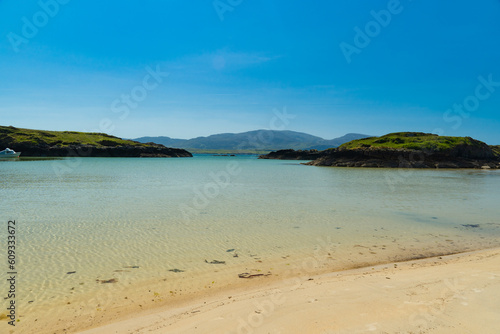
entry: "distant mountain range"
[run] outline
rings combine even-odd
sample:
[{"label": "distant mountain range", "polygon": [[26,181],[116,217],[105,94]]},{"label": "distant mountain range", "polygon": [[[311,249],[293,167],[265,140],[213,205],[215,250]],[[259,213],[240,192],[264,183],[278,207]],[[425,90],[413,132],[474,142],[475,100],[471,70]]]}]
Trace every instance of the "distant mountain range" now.
[{"label": "distant mountain range", "polygon": [[189,139],[177,139],[163,136],[157,137],[140,137],[133,140],[143,143],[147,143],[151,142],[164,145],[168,147],[182,148],[193,152],[214,151],[232,151],[236,152],[241,151],[271,151],[283,149],[292,149],[297,150],[312,149],[323,150],[328,148],[337,147],[352,140],[366,138],[371,136],[362,134],[350,133],[338,138],[327,140],[319,137],[304,133],[292,131],[262,130],[257,130],[241,133],[229,133],[217,134],[206,137],[200,137]]}]

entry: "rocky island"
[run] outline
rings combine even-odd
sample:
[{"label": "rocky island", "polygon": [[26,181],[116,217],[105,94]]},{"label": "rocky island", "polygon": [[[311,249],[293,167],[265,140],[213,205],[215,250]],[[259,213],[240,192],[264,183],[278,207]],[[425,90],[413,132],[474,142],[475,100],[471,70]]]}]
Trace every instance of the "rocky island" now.
[{"label": "rocky island", "polygon": [[20,128],[0,126],[0,148],[8,147],[18,152],[22,152],[22,156],[42,157],[40,156],[53,157],[78,156],[85,157],[192,157],[192,154],[183,149],[171,148],[161,145],[153,143],[140,143],[135,141],[122,139],[102,133],[94,133],[67,131],[48,131],[25,129]]},{"label": "rocky island", "polygon": [[[469,137],[460,137],[440,136],[433,134],[417,132],[400,132],[388,134],[380,137],[373,137],[350,141],[337,148],[333,148],[318,152],[317,157],[311,156],[314,160],[305,164],[317,166],[354,167],[417,168],[471,168],[494,169],[500,168],[500,146],[490,146],[485,143]],[[285,150],[270,153],[260,158],[275,159],[295,159],[312,160],[302,151]]]}]

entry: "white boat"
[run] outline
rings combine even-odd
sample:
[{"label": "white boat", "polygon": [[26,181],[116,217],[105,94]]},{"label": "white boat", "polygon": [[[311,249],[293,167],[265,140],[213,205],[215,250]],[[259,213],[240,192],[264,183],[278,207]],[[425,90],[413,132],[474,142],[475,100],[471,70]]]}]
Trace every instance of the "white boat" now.
[{"label": "white boat", "polygon": [[21,152],[16,152],[13,150],[8,148],[4,149],[6,150],[0,151],[0,159],[11,158],[17,158],[20,156]]}]

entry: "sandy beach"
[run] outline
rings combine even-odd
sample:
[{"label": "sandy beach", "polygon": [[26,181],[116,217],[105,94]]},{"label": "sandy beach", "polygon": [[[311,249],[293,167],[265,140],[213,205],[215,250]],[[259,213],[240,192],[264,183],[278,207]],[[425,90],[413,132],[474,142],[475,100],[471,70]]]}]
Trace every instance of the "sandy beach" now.
[{"label": "sandy beach", "polygon": [[1,1],[0,54],[0,334],[464,334],[500,334],[500,40],[490,36],[499,30],[500,1],[425,1],[403,0],[369,1],[254,1],[232,0],[190,1],[89,1],[39,0],[29,2]]},{"label": "sandy beach", "polygon": [[222,290],[212,295],[186,300],[174,307],[152,309],[124,319],[110,319],[110,324],[80,332],[87,334],[132,333],[319,333],[327,334],[350,333],[500,333],[498,317],[500,310],[500,248],[481,251],[395,263],[319,275],[297,277],[284,280],[269,280],[265,277],[252,278],[251,289],[238,288],[231,290]]}]

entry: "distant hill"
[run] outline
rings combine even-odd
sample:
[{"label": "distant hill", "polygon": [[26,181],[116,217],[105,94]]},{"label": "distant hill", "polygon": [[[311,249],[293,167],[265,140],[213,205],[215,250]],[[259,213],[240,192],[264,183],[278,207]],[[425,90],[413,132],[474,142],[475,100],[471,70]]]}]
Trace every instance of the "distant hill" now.
[{"label": "distant hill", "polygon": [[179,147],[179,145],[187,140],[183,139],[177,139],[164,136],[161,136],[157,137],[143,137],[132,140],[137,141],[143,143],[153,142],[154,143],[163,145],[169,147]]},{"label": "distant hill", "polygon": [[329,140],[319,137],[304,133],[292,131],[262,130],[257,130],[241,133],[229,133],[217,134],[206,137],[199,137],[191,139],[178,139],[167,137],[140,137],[133,140],[143,143],[151,142],[167,146],[186,149],[192,152],[215,151],[217,150],[238,152],[239,151],[270,151],[284,149],[292,149],[296,150],[309,149],[323,150],[328,148],[337,147],[352,140],[371,137],[367,135],[351,133],[341,137]]},{"label": "distant hill", "polygon": [[344,144],[353,140],[363,139],[365,138],[372,137],[370,136],[361,134],[353,133],[349,133],[345,135],[344,136],[329,140],[325,140],[319,144],[309,147],[305,148],[308,149],[315,149],[320,151],[325,149],[338,147]]}]

